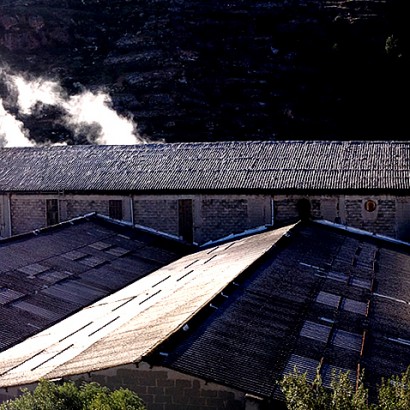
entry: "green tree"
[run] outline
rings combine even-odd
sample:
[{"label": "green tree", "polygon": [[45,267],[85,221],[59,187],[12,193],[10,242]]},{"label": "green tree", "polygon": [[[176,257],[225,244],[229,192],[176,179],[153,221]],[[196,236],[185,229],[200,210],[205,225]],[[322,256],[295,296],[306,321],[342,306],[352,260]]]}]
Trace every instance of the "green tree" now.
[{"label": "green tree", "polygon": [[391,35],[386,38],[385,45],[385,50],[386,54],[393,58],[397,59],[401,59],[403,56],[402,52],[402,48],[399,40],[396,36],[392,35]]},{"label": "green tree", "polygon": [[362,374],[358,382],[357,388],[353,384],[349,377],[349,372],[342,372],[336,373],[335,371],[332,375],[331,384],[331,388],[329,394],[330,399],[328,407],[324,407],[334,410],[338,409],[341,410],[368,410],[368,393],[363,384],[363,376]]},{"label": "green tree", "polygon": [[83,383],[78,386],[73,382],[65,382],[60,385],[43,379],[34,390],[22,389],[22,395],[15,399],[0,404],[0,410],[146,410],[143,402],[135,393],[127,389],[122,388],[112,391],[106,387],[102,386],[97,383]]},{"label": "green tree", "polygon": [[280,382],[280,386],[285,398],[286,403],[288,410],[410,410],[410,366],[407,371],[399,375],[392,376],[388,379],[382,381],[377,391],[377,402],[370,404],[368,398],[368,391],[365,387],[362,373],[355,386],[349,378],[349,372],[343,373],[332,373],[330,390],[324,387],[318,370],[316,377],[312,382],[308,381],[307,374],[298,372],[296,368],[293,373],[285,376]]},{"label": "green tree", "polygon": [[328,394],[323,385],[319,372],[318,371],[315,378],[312,383],[308,381],[307,373],[299,373],[295,367],[293,374],[285,375],[281,383],[281,389],[285,396],[287,405],[289,410],[310,410],[323,409],[324,404],[328,399]]},{"label": "green tree", "polygon": [[378,392],[378,405],[377,410],[406,410],[410,409],[410,366],[405,372],[399,376],[397,375],[393,376],[387,380],[382,380],[382,382]]}]

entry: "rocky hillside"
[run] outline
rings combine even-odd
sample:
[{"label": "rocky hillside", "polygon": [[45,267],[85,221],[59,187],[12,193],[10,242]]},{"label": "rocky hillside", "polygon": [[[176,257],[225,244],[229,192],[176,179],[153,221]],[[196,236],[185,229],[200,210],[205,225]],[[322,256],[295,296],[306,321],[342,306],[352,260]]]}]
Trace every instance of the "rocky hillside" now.
[{"label": "rocky hillside", "polygon": [[[123,115],[132,116],[138,125],[139,133],[155,140],[176,141],[246,139],[409,139],[410,131],[406,104],[409,88],[408,34],[405,28],[404,0],[78,0],[0,0],[0,59],[3,72],[25,74],[31,77],[58,80],[68,93],[75,94],[85,89],[92,90],[104,89],[112,98],[114,108]],[[39,141],[65,139],[73,143],[84,142],[55,122],[58,112],[45,108],[40,117],[29,117],[14,113],[30,132],[31,137]],[[0,95],[8,111],[13,113],[13,104],[8,88],[0,77]]]}]

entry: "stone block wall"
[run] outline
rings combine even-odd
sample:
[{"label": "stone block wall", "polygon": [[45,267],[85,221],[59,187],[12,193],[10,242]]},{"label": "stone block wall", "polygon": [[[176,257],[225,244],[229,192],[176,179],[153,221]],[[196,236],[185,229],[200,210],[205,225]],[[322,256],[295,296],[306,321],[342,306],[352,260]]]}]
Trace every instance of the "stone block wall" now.
[{"label": "stone block wall", "polygon": [[295,222],[299,220],[299,216],[297,208],[297,204],[300,198],[301,197],[285,196],[274,196],[274,217],[275,225],[284,225]]},{"label": "stone block wall", "polygon": [[202,225],[201,234],[202,240],[214,240],[232,234],[239,233],[250,227],[248,223],[248,204],[245,198],[238,199],[220,198],[206,198],[202,200],[201,208],[202,212],[201,215],[203,223]]},{"label": "stone block wall", "polygon": [[[2,403],[8,400],[13,400],[13,399],[18,397],[22,394],[21,389],[24,386],[16,386],[14,387],[0,388],[0,403]],[[24,388],[26,388],[30,391],[33,391],[37,385],[36,383],[28,385],[25,385]]]},{"label": "stone block wall", "polygon": [[410,197],[404,197],[402,198],[398,198],[396,202],[396,227],[397,237],[403,240],[410,242]]},{"label": "stone block wall", "polygon": [[[45,227],[47,225],[46,206],[47,199],[58,199],[59,220],[60,222],[74,218],[88,213],[95,212],[108,216],[109,214],[109,200],[123,200],[123,220],[127,221],[131,221],[131,207],[129,197],[124,197],[105,195],[36,195],[23,195],[13,194],[10,200],[11,214],[10,212],[11,224],[11,233],[14,235],[29,232],[33,230]],[[8,211],[4,208],[9,198],[3,197],[0,207],[2,213],[0,214],[1,234],[7,237],[8,226],[7,228]]]},{"label": "stone block wall", "polygon": [[191,199],[193,203],[192,217],[193,225],[194,241],[200,244],[211,240],[215,240],[225,236],[272,223],[271,210],[271,199],[269,195],[190,195],[182,196],[171,195],[160,197],[156,196],[134,197],[134,223],[174,235],[179,236],[179,223],[178,200],[183,199]]},{"label": "stone block wall", "polygon": [[13,234],[18,234],[32,231],[45,226],[46,224],[46,203],[44,198],[35,196],[29,196],[17,197],[15,196],[11,198],[11,223],[12,227],[11,232]]},{"label": "stone block wall", "polygon": [[109,200],[122,200],[122,208],[123,220],[130,222],[132,221],[130,198],[129,196],[101,195],[63,195],[59,197],[60,220],[62,221],[70,219],[92,212],[96,212],[109,217]]},{"label": "stone block wall", "polygon": [[[345,209],[346,217],[343,222],[347,225],[363,229],[372,232],[393,237],[398,237],[397,226],[396,198],[378,197],[360,198],[360,197],[345,199]],[[367,211],[364,204],[369,200],[374,201],[376,205],[375,211]]]},{"label": "stone block wall", "polygon": [[62,219],[70,219],[92,212],[97,212],[104,215],[109,215],[108,203],[108,199],[103,198],[101,199],[85,199],[79,198],[77,199],[63,200],[66,210],[66,218]]},{"label": "stone block wall", "polygon": [[134,365],[126,365],[77,377],[86,381],[94,381],[113,389],[121,387],[135,391],[144,401],[148,410],[238,410],[245,409],[245,397],[244,393],[213,383],[207,383],[203,380],[161,367],[150,368],[146,363],[140,363],[138,367]]},{"label": "stone block wall", "polygon": [[179,235],[178,228],[179,228],[178,221],[178,197],[160,197],[156,196],[146,198],[134,197],[133,203],[134,213],[134,223],[140,225],[145,226],[168,234]]},{"label": "stone block wall", "polygon": [[[398,197],[385,195],[383,196],[336,195],[332,196],[302,196],[294,195],[290,196],[280,195],[274,196],[275,216],[275,225],[277,226],[295,222],[299,219],[298,208],[298,202],[302,199],[307,199],[311,207],[311,217],[315,219],[323,219],[383,235],[406,240],[410,239],[410,198],[406,197]],[[366,210],[366,202],[370,200],[374,202],[376,206],[374,210],[370,211]]]},{"label": "stone block wall", "polygon": [[195,220],[195,224],[196,233],[195,238],[198,243],[204,243],[211,240],[215,240],[233,234],[237,234],[250,229],[272,224],[272,204],[270,195],[205,195],[199,198],[200,202]]},{"label": "stone block wall", "polygon": [[3,209],[4,205],[3,203],[4,199],[3,199],[4,197],[0,195],[0,238],[6,236],[6,223],[4,219],[4,214]]},{"label": "stone block wall", "polygon": [[[20,234],[44,227],[46,223],[46,200],[54,198],[59,200],[60,222],[92,212],[109,215],[109,199],[122,200],[123,206],[123,220],[180,237],[179,214],[179,199],[192,199],[192,229],[194,242],[201,244],[213,240],[265,225],[281,226],[300,220],[298,201],[304,200],[309,204],[311,218],[324,219],[384,235],[406,240],[410,240],[410,197],[385,196],[333,195],[308,196],[296,195],[172,195],[119,196],[108,195],[22,195],[14,194],[9,197],[2,194],[0,204],[0,235]],[[366,210],[366,203],[369,199],[377,205],[373,211]],[[12,210],[9,214],[9,203]]]}]

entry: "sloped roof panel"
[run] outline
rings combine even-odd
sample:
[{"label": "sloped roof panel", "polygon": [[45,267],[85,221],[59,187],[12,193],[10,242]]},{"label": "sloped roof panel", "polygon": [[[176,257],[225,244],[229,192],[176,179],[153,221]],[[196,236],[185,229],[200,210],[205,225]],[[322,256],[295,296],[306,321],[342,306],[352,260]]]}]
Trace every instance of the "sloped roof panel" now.
[{"label": "sloped roof panel", "polygon": [[189,143],[167,144],[146,144],[131,146],[79,146],[16,148],[0,148],[0,191],[120,191],[243,190],[400,190],[410,189],[410,142],[383,142],[349,141],[341,142],[319,141],[256,141],[250,142]]},{"label": "sloped roof panel", "polygon": [[153,272],[119,291],[95,303],[40,333],[0,354],[0,386],[18,385],[33,382],[43,377],[53,378],[55,374],[71,375],[115,366],[139,360],[187,322],[197,312],[205,306],[241,273],[268,251],[291,227],[285,227],[280,229],[241,239],[198,252],[182,258]]},{"label": "sloped roof panel", "polygon": [[[182,258],[152,273],[42,332],[0,354],[0,386],[11,386],[36,381],[41,377],[54,378],[89,372],[145,359],[150,363],[163,365],[201,378],[265,397],[278,397],[278,381],[295,363],[311,373],[320,362],[323,376],[328,382],[329,368],[349,370],[354,380],[359,364],[365,368],[370,386],[376,386],[380,379],[405,370],[410,362],[410,333],[408,325],[410,293],[408,279],[410,255],[410,246],[398,241],[382,239],[374,235],[316,222],[267,232],[209,248]],[[41,316],[32,315],[33,323],[41,327]],[[6,320],[5,333],[8,338],[12,325]],[[363,283],[377,283],[377,287],[362,287]],[[374,269],[376,259],[380,268]],[[94,277],[90,270],[89,282]],[[353,256],[358,262],[352,265]]]},{"label": "sloped roof panel", "polygon": [[[286,246],[281,247],[247,276],[237,281],[240,286],[226,293],[228,298],[219,300],[218,309],[196,322],[192,321],[189,332],[180,332],[158,348],[157,352],[148,358],[148,363],[166,366],[181,372],[239,389],[263,397],[280,397],[277,382],[286,373],[293,372],[293,366],[297,365],[299,370],[315,374],[317,366],[322,363],[322,376],[328,380],[328,368],[339,368],[349,372],[354,380],[359,363],[365,369],[366,381],[372,390],[382,379],[404,371],[410,363],[410,334],[408,325],[410,293],[410,286],[407,279],[410,263],[410,246],[393,245],[386,241],[376,241],[372,238],[314,225],[295,227]],[[368,278],[377,280],[377,291],[361,287],[361,281]],[[381,269],[375,273],[372,264],[377,256]],[[355,254],[359,263],[352,267],[351,261]],[[168,354],[159,356],[158,351]]]},{"label": "sloped roof panel", "polygon": [[[173,241],[159,238],[154,235],[124,227],[120,228],[118,224],[101,221],[96,215],[63,224],[59,227],[42,229],[35,235],[27,235],[0,241],[1,274],[0,279],[0,342],[1,350],[18,343],[41,330],[121,288],[185,254],[185,249],[182,245],[178,250]],[[143,249],[158,256],[150,261],[141,258],[137,255]],[[125,242],[119,235],[125,228],[130,237]],[[120,242],[122,246],[120,253],[118,245]]]}]

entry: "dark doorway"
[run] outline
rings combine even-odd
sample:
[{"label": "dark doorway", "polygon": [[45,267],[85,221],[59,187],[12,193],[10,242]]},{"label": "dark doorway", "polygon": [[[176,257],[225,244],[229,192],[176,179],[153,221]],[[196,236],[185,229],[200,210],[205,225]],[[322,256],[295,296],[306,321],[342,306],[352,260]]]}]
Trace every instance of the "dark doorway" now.
[{"label": "dark doorway", "polygon": [[47,199],[46,202],[46,222],[47,226],[49,226],[54,225],[59,223],[59,213],[58,200],[56,199]]},{"label": "dark doorway", "polygon": [[304,198],[300,200],[299,200],[297,204],[297,208],[299,216],[299,217],[302,221],[310,219],[311,213],[311,206],[310,201]]},{"label": "dark doorway", "polygon": [[179,235],[186,241],[192,243],[193,239],[193,201],[190,199],[182,199],[178,201],[179,221]]}]

